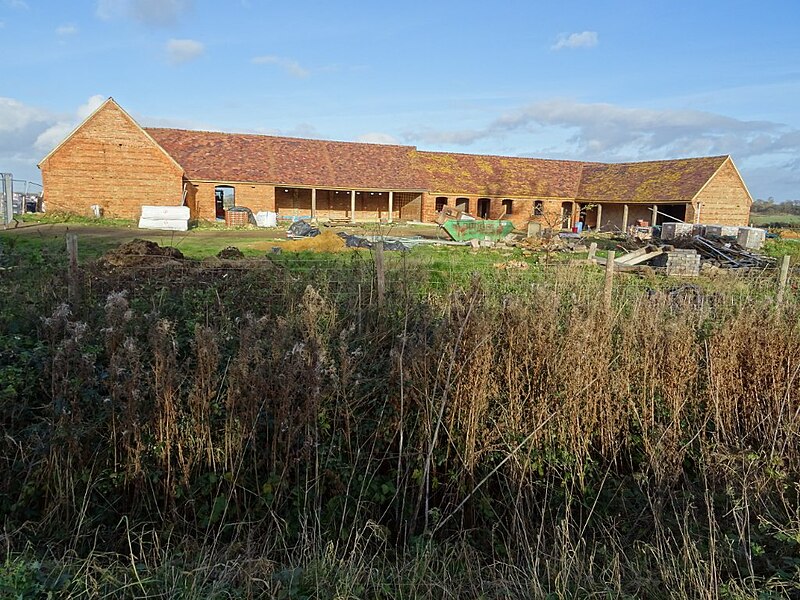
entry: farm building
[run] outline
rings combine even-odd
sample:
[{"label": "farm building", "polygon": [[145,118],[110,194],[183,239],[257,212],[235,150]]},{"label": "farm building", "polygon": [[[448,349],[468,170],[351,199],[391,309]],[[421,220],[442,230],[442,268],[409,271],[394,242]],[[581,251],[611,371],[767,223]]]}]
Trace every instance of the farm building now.
[{"label": "farm building", "polygon": [[580,221],[592,229],[620,230],[640,219],[654,225],[673,220],[731,225],[747,225],[752,199],[730,156],[616,164],[421,151],[411,146],[371,144],[157,128],[142,128],[111,97],[39,163],[44,185],[44,200],[48,210],[90,214],[91,205],[99,205],[108,217],[137,218],[143,205],[188,205],[194,219],[213,220],[222,217],[225,209],[238,204],[256,211],[275,211],[282,217],[343,218],[355,221],[432,221],[443,206],[455,206],[479,218],[508,218],[519,227],[536,220],[546,227],[570,228]]}]

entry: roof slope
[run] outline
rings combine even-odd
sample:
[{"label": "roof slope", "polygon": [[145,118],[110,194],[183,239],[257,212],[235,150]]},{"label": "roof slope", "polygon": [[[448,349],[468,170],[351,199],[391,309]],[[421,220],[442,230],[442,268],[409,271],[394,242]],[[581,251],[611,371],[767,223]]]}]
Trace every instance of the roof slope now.
[{"label": "roof slope", "polygon": [[189,179],[236,182],[263,182],[290,185],[348,188],[422,190],[419,177],[410,166],[409,155],[415,148],[407,146],[328,141],[247,134],[238,134],[154,128],[147,128],[147,132],[182,165]]},{"label": "roof slope", "polygon": [[433,152],[413,152],[413,157],[416,168],[424,179],[428,190],[439,192],[449,192],[492,196],[505,195],[514,196],[572,198],[577,194],[583,162],[569,161]]},{"label": "roof slope", "polygon": [[593,163],[584,165],[580,184],[576,197],[581,200],[640,203],[649,202],[655,203],[688,202],[694,197],[729,157],[725,156],[708,157],[632,163],[610,164]]},{"label": "roof slope", "polygon": [[586,201],[645,203],[689,202],[729,157],[725,156],[616,164],[419,151],[413,146],[389,145],[304,139],[250,134],[238,134],[158,128],[145,128],[146,132],[172,157],[182,166],[189,179],[223,182],[257,182],[326,188],[426,191],[455,194],[576,199]]}]

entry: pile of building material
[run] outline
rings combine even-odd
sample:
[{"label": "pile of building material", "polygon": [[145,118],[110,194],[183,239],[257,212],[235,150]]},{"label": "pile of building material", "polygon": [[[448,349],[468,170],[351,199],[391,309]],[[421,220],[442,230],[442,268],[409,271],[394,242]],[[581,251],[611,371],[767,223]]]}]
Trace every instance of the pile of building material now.
[{"label": "pile of building material", "polygon": [[666,275],[673,276],[696,277],[700,274],[701,256],[695,249],[673,249],[668,252],[663,252],[653,260],[653,266],[666,268]]},{"label": "pile of building material", "polygon": [[292,224],[287,231],[287,237],[291,239],[298,238],[315,237],[320,235],[320,230],[304,220],[299,220],[292,223]]},{"label": "pile of building material", "polygon": [[187,231],[190,217],[190,211],[188,206],[142,206],[142,211],[138,226],[141,229],[151,229],[177,231]]},{"label": "pile of building material", "polygon": [[766,239],[766,231],[760,228],[746,227],[740,227],[737,236],[737,244],[745,249],[760,250],[763,246]]},{"label": "pile of building material", "polygon": [[677,238],[691,237],[693,234],[693,225],[689,223],[670,222],[662,224],[661,235],[661,239],[665,241],[679,239]]},{"label": "pile of building material", "polygon": [[272,228],[277,227],[277,213],[270,211],[260,211],[260,212],[255,213],[256,226],[261,227]]},{"label": "pile of building material", "polygon": [[716,225],[706,225],[704,236],[715,238],[726,238],[735,239],[738,235],[740,227],[736,226]]},{"label": "pile of building material", "polygon": [[774,268],[776,259],[750,251],[736,243],[720,238],[696,236],[684,245],[696,250],[703,259],[722,268],[752,268],[759,269]]}]

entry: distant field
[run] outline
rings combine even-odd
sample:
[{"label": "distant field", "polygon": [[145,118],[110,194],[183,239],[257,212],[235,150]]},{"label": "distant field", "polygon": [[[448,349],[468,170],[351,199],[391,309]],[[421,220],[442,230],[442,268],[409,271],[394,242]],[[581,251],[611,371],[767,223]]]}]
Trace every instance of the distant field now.
[{"label": "distant field", "polygon": [[750,217],[751,222],[753,225],[760,226],[776,223],[783,223],[790,224],[794,226],[800,227],[800,215],[789,214],[785,213],[765,214],[760,214],[752,213]]}]

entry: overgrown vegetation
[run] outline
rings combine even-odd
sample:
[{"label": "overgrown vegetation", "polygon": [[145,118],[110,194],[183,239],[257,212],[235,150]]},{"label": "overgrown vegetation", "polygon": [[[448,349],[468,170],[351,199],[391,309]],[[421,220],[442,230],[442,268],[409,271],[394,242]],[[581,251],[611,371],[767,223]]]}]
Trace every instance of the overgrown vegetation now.
[{"label": "overgrown vegetation", "polygon": [[721,280],[696,287],[620,277],[610,311],[602,303],[602,272],[566,266],[502,271],[487,264],[474,276],[430,250],[423,263],[399,256],[391,262],[385,303],[377,303],[372,259],[366,252],[320,260],[285,253],[259,263],[155,264],[113,270],[94,262],[81,268],[80,303],[68,305],[63,257],[31,259],[5,243],[0,318],[1,512],[3,519],[0,595],[12,597],[391,598],[671,597],[776,598],[800,594],[800,418],[800,304],[794,289],[777,308],[772,280]]}]

